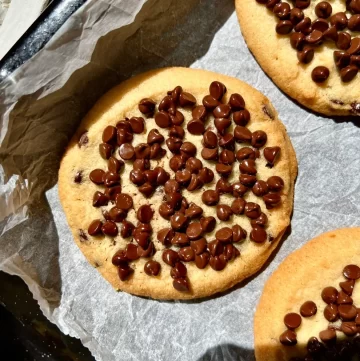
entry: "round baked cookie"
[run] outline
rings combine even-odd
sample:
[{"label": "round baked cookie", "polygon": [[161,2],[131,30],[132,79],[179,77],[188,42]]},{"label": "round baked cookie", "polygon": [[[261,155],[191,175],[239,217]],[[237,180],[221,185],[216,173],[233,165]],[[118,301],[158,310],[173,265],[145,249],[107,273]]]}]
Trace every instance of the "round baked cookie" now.
[{"label": "round baked cookie", "polygon": [[286,258],[266,283],[255,314],[254,324],[255,342],[255,353],[257,361],[296,361],[317,360],[338,361],[355,360],[352,356],[360,354],[360,308],[360,286],[359,282],[360,274],[360,228],[348,228],[337,230],[323,234],[312,240]]},{"label": "round baked cookie", "polygon": [[76,242],[90,263],[117,289],[138,295],[161,299],[186,299],[207,296],[227,289],[258,271],[276,247],[289,224],[292,211],[294,183],[297,173],[297,163],[294,151],[285,129],[268,99],[248,85],[236,79],[207,71],[183,68],[169,68],[153,71],[131,78],[107,93],[86,116],[64,155],[59,172],[59,195]]},{"label": "round baked cookie", "polygon": [[328,2],[317,0],[291,0],[287,1],[273,0],[236,0],[236,9],[242,32],[248,46],[263,69],[282,90],[303,105],[317,112],[328,115],[360,115],[360,76],[358,72],[360,65],[360,8],[358,0],[333,0]]}]

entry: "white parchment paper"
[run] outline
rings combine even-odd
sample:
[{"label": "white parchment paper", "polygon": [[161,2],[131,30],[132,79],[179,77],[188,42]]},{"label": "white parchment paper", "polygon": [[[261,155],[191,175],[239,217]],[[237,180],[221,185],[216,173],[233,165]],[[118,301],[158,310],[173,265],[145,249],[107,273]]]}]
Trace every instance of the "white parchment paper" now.
[{"label": "white parchment paper", "polygon": [[[66,333],[81,339],[99,361],[136,360],[253,360],[253,314],[264,284],[271,273],[288,254],[322,232],[341,227],[360,225],[360,131],[357,120],[323,118],[300,107],[278,90],[263,72],[247,48],[239,29],[232,0],[131,0],[90,0],[72,16],[41,52],[11,75],[0,87],[1,142],[0,153],[1,166],[0,171],[0,269],[23,278],[30,288],[46,316]],[[258,276],[219,297],[189,302],[158,302],[115,292],[86,261],[72,239],[57,194],[57,172],[63,150],[82,118],[100,95],[114,85],[134,74],[162,66],[187,66],[220,72],[246,81],[269,97],[287,128],[297,154],[299,166],[291,234],[285,239],[276,255]]]}]

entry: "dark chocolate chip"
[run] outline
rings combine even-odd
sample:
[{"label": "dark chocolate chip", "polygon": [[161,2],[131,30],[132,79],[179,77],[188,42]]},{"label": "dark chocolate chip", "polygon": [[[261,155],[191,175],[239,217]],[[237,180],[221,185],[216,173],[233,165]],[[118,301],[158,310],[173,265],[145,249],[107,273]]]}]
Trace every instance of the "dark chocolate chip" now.
[{"label": "dark chocolate chip", "polygon": [[205,239],[206,238],[201,238],[197,240],[195,240],[190,242],[190,245],[193,250],[195,254],[195,255],[199,255],[203,253],[206,249],[207,247],[207,243]]},{"label": "dark chocolate chip", "polygon": [[332,7],[330,3],[326,1],[322,1],[318,3],[315,8],[315,14],[320,18],[326,19],[331,15],[332,11]]},{"label": "dark chocolate chip", "polygon": [[197,119],[194,119],[187,123],[187,130],[188,130],[190,134],[196,135],[200,135],[204,133],[205,131],[205,127],[202,121]]},{"label": "dark chocolate chip", "polygon": [[195,254],[193,249],[189,246],[188,246],[180,249],[178,253],[180,259],[185,262],[190,262],[194,260],[195,258]]},{"label": "dark chocolate chip", "polygon": [[259,217],[261,213],[261,209],[259,205],[255,203],[251,202],[247,202],[245,206],[245,214],[248,218],[253,219],[255,219]]},{"label": "dark chocolate chip", "polygon": [[306,64],[310,63],[313,59],[314,55],[314,49],[306,45],[302,51],[298,51],[297,54],[298,59],[301,63]]},{"label": "dark chocolate chip", "polygon": [[110,219],[114,221],[115,222],[121,222],[126,218],[127,214],[127,212],[123,210],[116,207],[112,207],[109,211],[109,215]]},{"label": "dark chocolate chip", "polygon": [[208,95],[203,98],[202,102],[204,106],[207,110],[207,111],[211,111],[216,108],[219,104],[219,101],[210,95]]},{"label": "dark chocolate chip", "polygon": [[360,278],[360,269],[358,266],[354,265],[348,265],[344,268],[343,273],[343,275],[348,279],[352,280],[356,280]]},{"label": "dark chocolate chip", "polygon": [[172,244],[177,246],[181,247],[185,246],[189,244],[189,239],[186,234],[178,232],[177,231],[171,241]]},{"label": "dark chocolate chip", "polygon": [[[170,274],[173,279],[182,278],[186,277],[187,271],[187,269],[185,265],[181,262],[176,262],[176,263],[173,268],[172,267]],[[179,259],[180,257],[180,251],[179,253]]]},{"label": "dark chocolate chip", "polygon": [[333,322],[337,321],[339,317],[338,310],[338,306],[334,304],[330,304],[326,306],[324,310],[324,315],[325,319],[329,321],[329,322]]},{"label": "dark chocolate chip", "polygon": [[213,114],[215,118],[227,118],[229,117],[231,112],[231,108],[230,105],[226,104],[220,104],[213,110]]},{"label": "dark chocolate chip", "polygon": [[192,111],[192,115],[193,119],[196,119],[205,120],[207,116],[207,112],[206,108],[202,105],[198,105],[200,106],[196,106]]},{"label": "dark chocolate chip", "polygon": [[180,138],[170,137],[166,140],[166,144],[168,148],[172,153],[176,154],[180,152],[180,149],[183,143],[181,139]]},{"label": "dark chocolate chip", "polygon": [[358,72],[358,67],[354,65],[349,65],[340,70],[340,74],[341,80],[344,82],[349,82],[354,79]]},{"label": "dark chocolate chip", "polygon": [[256,243],[262,243],[266,241],[267,237],[266,231],[261,227],[259,226],[253,228],[250,234],[250,239]]},{"label": "dark chocolate chip", "polygon": [[173,280],[173,286],[177,291],[182,292],[187,292],[190,290],[190,286],[188,280],[185,278],[177,278]]},{"label": "dark chocolate chip", "polygon": [[214,174],[212,170],[206,167],[205,167],[201,169],[198,174],[199,178],[204,184],[212,182],[214,178]]},{"label": "dark chocolate chip", "polygon": [[152,260],[148,261],[147,261],[144,266],[144,271],[147,275],[152,276],[156,276],[159,274],[161,267],[160,263],[156,261]]},{"label": "dark chocolate chip", "polygon": [[127,194],[123,193],[116,195],[116,206],[119,208],[127,211],[132,208],[133,204],[133,200],[131,196]]},{"label": "dark chocolate chip", "polygon": [[264,196],[263,197],[264,203],[265,201],[266,207],[267,209],[271,209],[277,206],[281,203],[281,197],[279,194],[275,193],[269,193]]},{"label": "dark chocolate chip", "polygon": [[103,178],[104,180],[104,185],[107,187],[112,187],[120,184],[120,178],[119,174],[111,172],[106,172]]},{"label": "dark chocolate chip", "polygon": [[336,288],[332,287],[327,287],[322,290],[321,296],[324,302],[328,304],[336,303],[338,296],[338,292]]},{"label": "dark chocolate chip", "polygon": [[208,233],[212,232],[214,229],[216,225],[216,221],[214,217],[210,216],[208,217],[203,217],[200,219],[200,223],[202,227],[203,231],[203,232]]},{"label": "dark chocolate chip", "polygon": [[92,182],[98,185],[100,185],[104,183],[104,179],[105,173],[103,170],[99,169],[94,169],[94,170],[90,172],[89,177]]},{"label": "dark chocolate chip", "polygon": [[104,234],[109,236],[112,237],[113,237],[117,236],[118,232],[118,228],[114,221],[105,221],[103,224],[101,229]]},{"label": "dark chocolate chip", "polygon": [[238,215],[243,214],[245,208],[246,202],[243,198],[238,198],[234,200],[231,205],[231,209],[233,213]]},{"label": "dark chocolate chip", "polygon": [[330,20],[330,24],[333,26],[335,26],[337,30],[342,30],[346,28],[348,24],[348,20],[345,13],[343,12],[339,12],[331,16]]},{"label": "dark chocolate chip", "polygon": [[297,340],[295,331],[287,330],[281,334],[279,339],[282,345],[287,346],[293,346],[297,344]]},{"label": "dark chocolate chip", "polygon": [[289,313],[285,315],[284,319],[284,323],[287,328],[293,330],[299,327],[300,327],[301,323],[302,320],[300,315],[296,313]]},{"label": "dark chocolate chip", "polygon": [[162,260],[167,264],[173,267],[175,266],[176,262],[180,261],[179,260],[178,253],[175,251],[171,249],[166,249],[165,251],[164,249],[162,256]]},{"label": "dark chocolate chip", "polygon": [[240,94],[236,93],[235,93],[231,95],[229,100],[229,104],[233,112],[237,111],[242,110],[245,108],[245,103],[244,99]]},{"label": "dark chocolate chip", "polygon": [[89,142],[88,135],[87,136],[88,132],[86,130],[80,137],[78,143],[79,148],[80,148],[85,145]]},{"label": "dark chocolate chip", "polygon": [[303,303],[300,309],[300,312],[301,316],[306,317],[310,317],[316,314],[317,312],[317,308],[316,304],[312,301],[305,301],[307,302]]},{"label": "dark chocolate chip", "polygon": [[220,101],[226,92],[227,91],[226,86],[222,83],[218,81],[215,81],[211,83],[209,89],[210,95],[217,100],[219,100]]},{"label": "dark chocolate chip", "polygon": [[92,236],[94,236],[98,235],[102,233],[102,231],[101,229],[103,224],[102,223],[99,219],[92,221],[88,228],[88,234]]},{"label": "dark chocolate chip", "polygon": [[217,271],[223,270],[226,266],[227,262],[226,256],[223,254],[222,254],[218,256],[210,256],[209,265],[210,263],[211,268],[212,268]]},{"label": "dark chocolate chip", "polygon": [[92,203],[94,207],[98,207],[103,206],[108,204],[109,198],[104,194],[102,192],[96,191],[93,196],[93,203]]},{"label": "dark chocolate chip", "polygon": [[195,256],[195,263],[198,269],[204,269],[207,265],[209,261],[210,257],[210,254],[207,252],[203,252],[202,254],[198,255]]},{"label": "dark chocolate chip", "polygon": [[216,232],[215,236],[218,241],[223,242],[225,243],[230,242],[233,240],[233,233],[231,228],[227,227],[224,227],[222,228]]},{"label": "dark chocolate chip", "polygon": [[180,95],[179,100],[180,106],[185,107],[190,106],[194,106],[196,103],[196,98],[191,94],[187,92],[182,92]]},{"label": "dark chocolate chip", "polygon": [[222,221],[228,221],[232,215],[233,213],[231,207],[227,205],[223,204],[219,205],[217,205],[216,210],[218,219]]},{"label": "dark chocolate chip", "polygon": [[143,98],[139,103],[138,107],[140,112],[146,115],[152,115],[155,109],[155,107],[156,103],[151,99],[147,98]]}]

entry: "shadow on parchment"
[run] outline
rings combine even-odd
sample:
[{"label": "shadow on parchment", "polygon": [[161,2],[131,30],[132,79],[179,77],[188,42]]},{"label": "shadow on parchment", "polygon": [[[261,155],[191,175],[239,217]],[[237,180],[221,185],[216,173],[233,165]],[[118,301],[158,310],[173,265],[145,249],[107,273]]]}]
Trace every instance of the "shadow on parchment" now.
[{"label": "shadow on parchment", "polygon": [[[52,279],[51,292],[56,291],[61,298],[61,278],[58,261],[59,239],[51,210],[44,196],[44,192],[56,185],[60,160],[67,145],[85,114],[89,111],[99,97],[112,87],[135,74],[151,69],[169,66],[189,66],[206,53],[217,30],[221,27],[234,11],[233,0],[223,0],[220,7],[217,1],[189,0],[185,2],[166,0],[149,0],[140,11],[133,23],[110,32],[98,40],[89,64],[74,72],[61,89],[40,99],[44,89],[21,97],[10,114],[8,131],[0,149],[0,161],[4,169],[6,177],[5,182],[14,175],[27,180],[30,193],[30,201],[26,204],[29,208],[29,219],[8,232],[1,242],[12,243],[10,249],[5,247],[5,252],[9,252],[9,256],[17,252],[21,246],[21,239],[31,237],[39,240],[38,247],[35,251],[33,263],[47,267]],[[45,249],[50,258],[44,258],[45,265],[39,261]],[[50,236],[45,234],[44,229],[51,229]],[[50,287],[41,280],[40,286]],[[199,22],[200,17],[208,20]],[[4,104],[0,109],[4,112]]]},{"label": "shadow on parchment", "polygon": [[230,344],[221,344],[206,351],[204,355],[197,359],[197,361],[255,361],[254,351],[252,350],[245,349],[236,345]]}]

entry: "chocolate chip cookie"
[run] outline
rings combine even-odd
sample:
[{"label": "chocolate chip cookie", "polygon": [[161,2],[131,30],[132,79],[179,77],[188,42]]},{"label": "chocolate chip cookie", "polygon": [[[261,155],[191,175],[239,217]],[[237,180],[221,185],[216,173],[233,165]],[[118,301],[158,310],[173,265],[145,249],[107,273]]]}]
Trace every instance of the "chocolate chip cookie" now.
[{"label": "chocolate chip cookie", "polygon": [[336,361],[355,360],[360,351],[360,228],[350,228],[337,230],[320,235],[292,254],[284,261],[268,280],[256,311],[254,324],[255,340],[255,352],[257,361],[299,361],[314,360],[325,361],[331,360]]},{"label": "chocolate chip cookie", "polygon": [[264,70],[283,91],[303,105],[317,112],[328,115],[360,115],[360,2],[356,0],[335,0],[331,1],[309,0],[292,0],[288,1],[274,0],[236,0],[236,8],[242,32],[249,48],[252,52]]},{"label": "chocolate chip cookie", "polygon": [[296,158],[288,136],[274,109],[266,98],[248,85],[236,79],[205,71],[182,68],[169,68],[154,71],[132,78],[112,90],[99,101],[82,122],[62,161],[59,176],[59,194],[70,226],[76,242],[90,263],[117,289],[144,296],[163,299],[178,299],[203,297],[225,290],[259,270],[279,242],[289,223],[292,210],[294,182],[297,172]]}]

